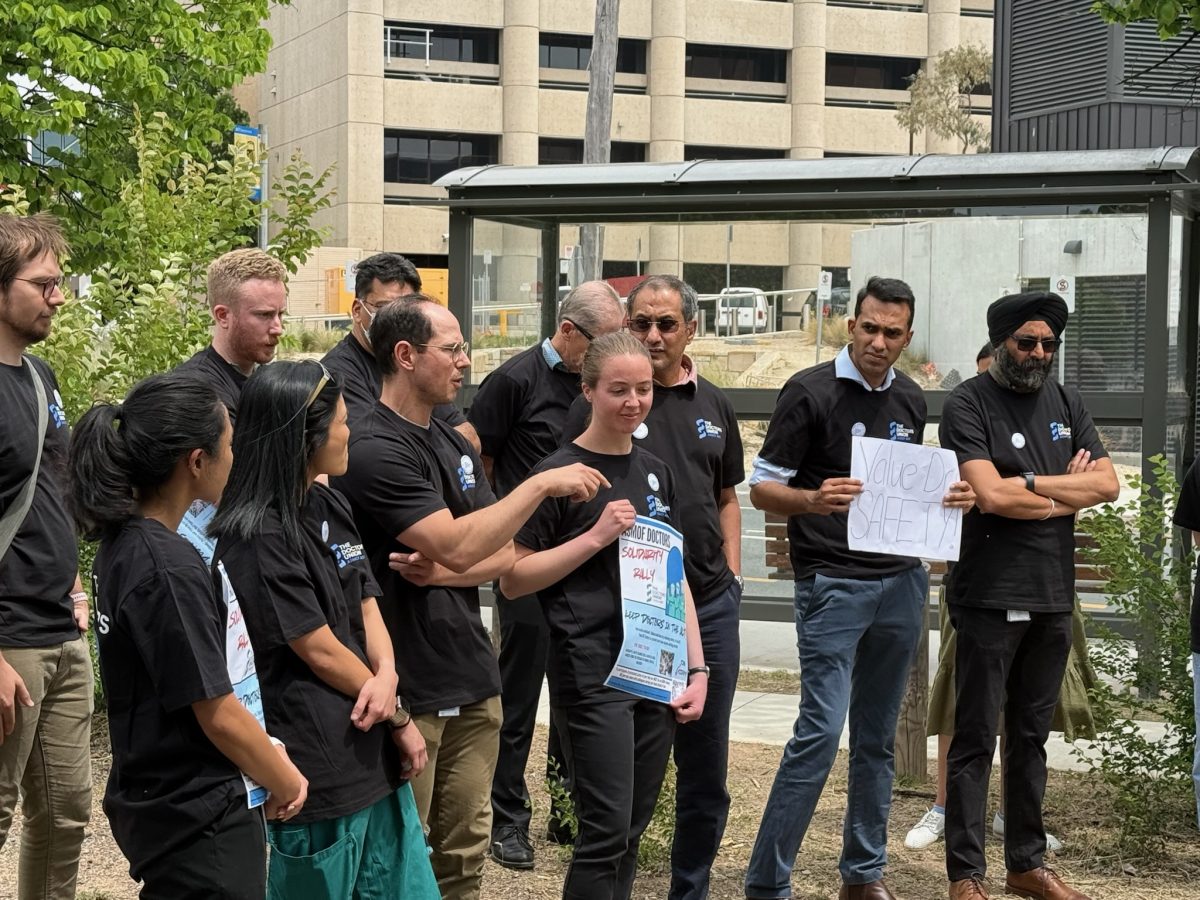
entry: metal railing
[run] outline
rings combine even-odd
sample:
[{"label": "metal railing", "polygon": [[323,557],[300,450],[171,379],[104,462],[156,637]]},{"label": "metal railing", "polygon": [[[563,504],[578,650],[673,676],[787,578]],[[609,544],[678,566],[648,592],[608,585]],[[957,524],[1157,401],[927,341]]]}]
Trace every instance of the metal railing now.
[{"label": "metal railing", "polygon": [[[384,42],[385,64],[391,64],[394,58],[413,58],[404,54],[399,48],[408,47],[419,47],[423,48],[425,66],[429,68],[432,29],[390,25],[384,25]],[[420,36],[419,40],[408,36]]]}]

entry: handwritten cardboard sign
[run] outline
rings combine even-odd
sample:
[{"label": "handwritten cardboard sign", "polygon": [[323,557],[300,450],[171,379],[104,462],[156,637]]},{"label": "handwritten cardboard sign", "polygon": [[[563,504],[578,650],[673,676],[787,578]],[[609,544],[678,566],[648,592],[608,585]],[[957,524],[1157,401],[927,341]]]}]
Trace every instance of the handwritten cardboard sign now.
[{"label": "handwritten cardboard sign", "polygon": [[942,501],[950,485],[960,479],[956,456],[948,450],[903,442],[856,436],[852,440],[851,477],[863,481],[863,490],[851,504],[847,518],[848,546],[853,550],[953,561],[959,559],[962,510],[943,507]]}]

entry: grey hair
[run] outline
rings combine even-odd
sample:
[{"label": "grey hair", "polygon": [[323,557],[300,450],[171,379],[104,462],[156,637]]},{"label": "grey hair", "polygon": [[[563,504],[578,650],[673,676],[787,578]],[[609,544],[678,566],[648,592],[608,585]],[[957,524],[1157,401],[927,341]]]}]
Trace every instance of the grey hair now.
[{"label": "grey hair", "polygon": [[649,276],[637,284],[628,296],[626,305],[628,314],[633,315],[634,305],[637,297],[644,289],[651,292],[670,291],[678,293],[681,299],[683,321],[688,322],[696,320],[698,316],[698,294],[692,286],[676,276],[663,274]]},{"label": "grey hair", "polygon": [[581,283],[570,290],[559,306],[557,323],[560,327],[564,320],[570,320],[589,332],[596,332],[604,319],[604,307],[609,306],[620,313],[620,297],[616,290],[605,281],[594,280]]}]

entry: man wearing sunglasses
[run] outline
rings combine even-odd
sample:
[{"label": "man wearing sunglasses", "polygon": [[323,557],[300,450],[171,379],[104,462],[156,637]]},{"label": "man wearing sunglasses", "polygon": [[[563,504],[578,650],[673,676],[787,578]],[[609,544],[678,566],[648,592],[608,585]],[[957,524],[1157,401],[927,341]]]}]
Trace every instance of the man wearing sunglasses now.
[{"label": "man wearing sunglasses", "polygon": [[[380,395],[382,378],[370,344],[370,326],[383,306],[393,301],[420,292],[422,284],[420,273],[406,257],[396,253],[381,252],[360,261],[355,268],[355,298],[351,306],[351,328],[347,335],[323,357],[322,362],[337,378],[346,404],[349,423],[352,431],[357,420],[371,413]],[[479,441],[474,429],[453,401],[436,406],[432,415],[457,429],[478,451]]]},{"label": "man wearing sunglasses", "polygon": [[1077,390],[1049,379],[1068,319],[1068,305],[1056,293],[1030,292],[1002,297],[987,308],[987,324],[994,355],[987,372],[958,386],[946,400],[939,433],[942,446],[957,453],[962,474],[978,495],[978,508],[963,517],[961,557],[948,576],[945,593],[957,635],[955,732],[948,752],[945,836],[950,900],[980,900],[989,896],[985,885],[984,812],[996,731],[1003,708],[1006,745],[1004,780],[1006,892],[1038,900],[1088,900],[1043,864],[1047,841],[1041,812],[1047,774],[1044,750],[1070,650],[1074,593],[1074,522],[1077,511],[1118,497],[1120,483]]},{"label": "man wearing sunglasses", "polygon": [[[483,469],[498,497],[506,496],[525,479],[532,467],[560,446],[562,427],[571,403],[581,394],[579,370],[588,346],[595,337],[620,330],[624,316],[616,291],[604,281],[589,281],[573,287],[559,306],[555,334],[501,364],[483,380],[468,415],[481,440]],[[504,598],[495,584],[500,635],[499,665],[502,687],[503,715],[499,756],[492,788],[492,859],[506,867],[525,871],[533,867],[534,853],[528,835],[532,807],[524,778],[546,666],[549,635],[538,597]],[[566,763],[552,724],[548,749],[548,778],[567,779]],[[552,811],[548,837],[559,843],[570,843],[570,837]]]},{"label": "man wearing sunglasses", "polygon": [[[693,287],[673,275],[651,275],[631,290],[627,301],[628,329],[650,352],[654,381],[653,407],[644,423],[633,435],[637,443],[665,461],[680,486],[676,492],[677,514],[685,540],[685,573],[694,595],[708,673],[708,697],[702,719],[676,729],[674,756],[677,769],[676,802],[670,900],[701,900],[708,895],[710,872],[724,832],[730,800],[726,787],[729,719],[740,663],[739,612],[742,590],[740,571],[741,515],[735,488],[744,478],[742,442],[733,408],[721,390],[702,377],[686,351],[697,328],[698,298]],[[563,440],[573,439],[585,430],[590,405],[582,397],[573,404]]]}]

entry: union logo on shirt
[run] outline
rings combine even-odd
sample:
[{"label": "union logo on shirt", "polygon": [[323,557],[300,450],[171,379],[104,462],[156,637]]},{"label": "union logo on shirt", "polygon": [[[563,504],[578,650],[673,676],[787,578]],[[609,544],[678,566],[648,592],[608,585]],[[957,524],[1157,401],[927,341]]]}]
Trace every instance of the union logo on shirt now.
[{"label": "union logo on shirt", "polygon": [[1062,439],[1072,439],[1072,431],[1070,426],[1066,424],[1052,421],[1050,424],[1050,432],[1052,441],[1056,442]]},{"label": "union logo on shirt", "polygon": [[53,402],[48,403],[48,410],[51,418],[55,424],[56,429],[60,429],[66,427],[68,423],[63,406],[63,401],[61,395],[56,388],[53,392]]},{"label": "union logo on shirt", "polygon": [[347,565],[365,560],[365,552],[362,544],[354,544],[347,542],[340,543],[342,544],[334,543],[330,545],[330,549],[332,550],[339,569],[347,567]]},{"label": "union logo on shirt", "polygon": [[699,439],[712,438],[721,438],[724,430],[710,421],[699,417],[695,422]]},{"label": "union logo on shirt", "polygon": [[668,518],[670,511],[670,507],[663,503],[656,495],[647,495],[646,500],[648,508],[648,515],[651,517],[657,517]]},{"label": "union logo on shirt", "polygon": [[914,429],[896,421],[889,422],[889,435],[891,440],[896,441],[911,442],[914,433]]},{"label": "union logo on shirt", "polygon": [[476,487],[476,478],[473,473],[474,467],[473,462],[469,455],[463,454],[460,460],[460,465],[457,470],[461,489],[465,491]]}]

